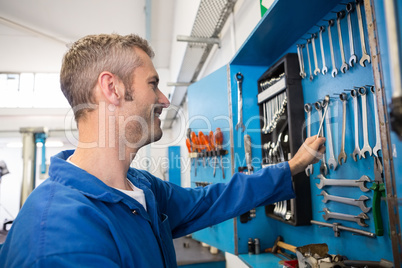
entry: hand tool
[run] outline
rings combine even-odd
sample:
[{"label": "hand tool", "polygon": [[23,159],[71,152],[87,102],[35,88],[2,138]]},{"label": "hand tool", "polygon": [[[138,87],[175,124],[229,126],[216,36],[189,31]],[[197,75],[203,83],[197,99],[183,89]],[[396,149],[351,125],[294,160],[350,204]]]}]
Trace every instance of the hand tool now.
[{"label": "hand tool", "polygon": [[244,124],[243,123],[243,107],[242,88],[243,76],[239,71],[236,75],[237,86],[238,90],[238,122],[235,127],[237,131],[240,128],[242,128],[242,132],[244,132],[245,128]]},{"label": "hand tool", "polygon": [[272,251],[273,253],[277,253],[279,248],[285,249],[294,253],[296,253],[296,246],[291,245],[284,242],[283,243],[283,238],[280,236],[278,236],[274,243],[273,248],[272,246]]},{"label": "hand tool", "polygon": [[214,178],[216,174],[216,170],[217,154],[215,144],[216,144],[214,134],[212,130],[209,133],[209,141],[211,148],[211,149],[214,153],[213,164],[213,176]]},{"label": "hand tool", "polygon": [[[311,114],[312,108],[311,104],[305,104],[304,107],[304,109],[307,114],[307,137],[310,137],[311,135]],[[307,176],[309,176],[313,174],[313,165],[311,164],[307,166],[305,170]]]},{"label": "hand tool", "polygon": [[340,235],[340,230],[348,231],[361,235],[367,236],[373,238],[374,238],[377,236],[373,233],[369,232],[354,228],[348,227],[343,226],[338,223],[329,223],[312,220],[310,222],[317,225],[329,227],[333,229],[334,231],[335,237],[339,237]]},{"label": "hand tool", "polygon": [[307,39],[306,47],[308,59],[309,71],[310,75],[309,77],[310,81],[312,81],[314,77],[313,78],[312,71],[310,57],[309,49],[309,45],[308,44],[312,41],[309,39]]},{"label": "hand tool", "polygon": [[378,157],[379,156],[378,154],[381,149],[380,130],[378,114],[377,102],[377,98],[374,86],[370,86],[370,91],[372,92],[374,108],[375,125],[376,139],[376,143],[373,149],[373,152],[374,156]]},{"label": "hand tool", "polygon": [[373,214],[375,226],[375,232],[377,236],[383,236],[384,231],[381,210],[381,198],[386,196],[385,195],[385,186],[383,180],[383,169],[380,158],[378,157],[374,157],[374,171],[375,181],[370,189],[373,190]]},{"label": "hand tool", "polygon": [[346,125],[346,116],[347,98],[347,94],[345,93],[341,93],[340,96],[341,101],[342,101],[343,108],[343,112],[342,131],[342,136],[340,154],[339,152],[338,161],[339,165],[342,165],[342,161],[346,164],[347,156],[345,152],[345,143]]},{"label": "hand tool", "polygon": [[338,213],[329,211],[329,209],[328,208],[324,208],[323,210],[325,213],[323,216],[324,220],[333,219],[338,219],[342,220],[355,222],[361,226],[365,227],[369,226],[363,221],[370,218],[364,213],[360,213],[360,214],[356,216],[348,214]]},{"label": "hand tool", "polygon": [[314,74],[315,75],[317,76],[320,72],[320,70],[318,66],[317,55],[316,51],[315,40],[317,36],[317,34],[315,33],[311,35],[311,42],[313,50],[313,56],[315,65]]},{"label": "hand tool", "polygon": [[368,176],[364,175],[358,180],[337,179],[329,179],[325,178],[322,174],[319,174],[316,179],[320,179],[320,183],[316,183],[317,189],[321,189],[325,186],[338,186],[347,187],[345,186],[354,187],[359,187],[361,191],[366,192],[370,190],[365,186],[365,182],[370,182],[370,180]]},{"label": "hand tool", "polygon": [[322,70],[322,74],[325,75],[328,71],[328,67],[326,66],[325,59],[325,55],[323,43],[322,38],[322,32],[326,31],[325,30],[325,26],[320,26],[319,36],[320,40],[320,44],[322,60],[323,65]]},{"label": "hand tool", "polygon": [[[193,153],[192,152],[192,148],[191,143],[189,138],[186,139],[186,144],[188,151],[189,154]],[[197,172],[195,163],[194,162],[194,166],[195,176],[197,176]],[[193,165],[192,161],[193,163],[193,159],[191,157],[191,162]],[[195,162],[195,158],[194,161]]]},{"label": "hand tool", "polygon": [[349,65],[347,63],[345,58],[345,54],[343,44],[341,28],[341,19],[343,19],[345,15],[345,11],[341,10],[342,11],[337,12],[337,24],[338,36],[340,51],[342,62],[342,64],[340,68],[341,72],[344,73],[349,69]]},{"label": "hand tool", "polygon": [[354,46],[353,32],[351,18],[351,13],[353,12],[354,8],[353,4],[354,3],[350,2],[346,5],[347,14],[348,30],[349,35],[350,55],[349,63],[350,67],[353,67],[357,62],[357,57],[355,53]]},{"label": "hand tool", "polygon": [[352,156],[355,162],[357,161],[357,156],[360,160],[361,158],[359,144],[359,125],[358,108],[359,110],[358,104],[358,100],[357,98],[358,94],[356,90],[354,88],[350,93],[353,99],[354,105],[354,127],[355,139],[354,137],[355,142],[355,146]]},{"label": "hand tool", "polygon": [[360,38],[362,53],[363,54],[359,62],[362,67],[365,67],[365,63],[366,59],[369,64],[371,61],[370,55],[368,55],[366,49],[364,32],[360,4],[361,4],[361,0],[356,0],[356,7],[358,19],[358,24],[359,28]]},{"label": "hand tool", "polygon": [[334,56],[333,45],[331,31],[331,26],[335,25],[334,24],[334,19],[333,21],[332,19],[328,21],[328,33],[330,48],[331,57],[332,65],[332,70],[331,74],[333,78],[334,77],[338,74],[338,69],[336,67],[335,58]]},{"label": "hand tool", "polygon": [[223,179],[225,179],[225,175],[222,160],[222,156],[220,151],[222,150],[223,139],[223,135],[220,128],[217,128],[215,132],[215,136],[214,139],[216,143],[216,145],[218,152],[219,157],[220,155],[220,163],[222,171],[222,175]]},{"label": "hand tool", "polygon": [[205,161],[206,153],[211,151],[211,148],[207,139],[203,132],[202,133],[200,130],[198,135],[200,143],[205,151],[204,154],[203,158],[204,166],[205,168]]},{"label": "hand tool", "polygon": [[363,132],[363,138],[364,142],[363,147],[360,152],[360,156],[363,158],[365,158],[365,154],[367,151],[371,157],[372,153],[372,149],[369,144],[368,130],[367,119],[367,107],[366,94],[367,92],[365,87],[360,87],[358,90],[358,92],[361,96],[362,100],[362,112]]},{"label": "hand tool", "polygon": [[328,106],[330,105],[329,100],[328,100],[325,105],[327,106],[325,107],[326,113],[326,119],[325,117],[326,125],[326,129],[327,139],[330,156],[327,162],[330,169],[331,168],[334,170],[336,170],[337,166],[337,162],[335,157],[334,152],[332,137],[331,122],[330,123],[331,118],[330,113],[330,109]]},{"label": "hand tool", "polygon": [[[322,134],[323,130],[321,129],[323,124],[324,117],[322,111],[322,106],[321,102],[318,101],[314,104],[319,116],[320,125],[319,130],[317,135],[321,137],[323,136]],[[326,157],[325,152],[322,156],[320,168],[320,173],[327,176],[328,170],[326,163]]]},{"label": "hand tool", "polygon": [[251,146],[251,139],[250,135],[246,134],[248,135],[244,135],[244,146],[245,154],[247,169],[248,170],[246,174],[251,174],[253,173],[252,169],[252,163]]},{"label": "hand tool", "polygon": [[298,58],[299,62],[299,66],[300,70],[299,74],[302,78],[303,80],[306,76],[306,74],[304,70],[304,65],[303,54],[302,49],[303,45],[298,44],[297,47]]},{"label": "hand tool", "polygon": [[193,152],[196,152],[197,150],[197,159],[195,159],[195,164],[197,167],[198,163],[198,160],[197,160],[201,152],[200,146],[199,145],[199,141],[197,136],[195,132],[191,132],[191,141],[193,145]]},{"label": "hand tool", "polygon": [[[327,105],[330,99],[329,95],[326,95],[323,100],[322,105],[319,101],[315,103],[315,107],[319,113],[319,118],[320,124],[319,129],[317,134],[317,138],[323,136],[323,130],[322,128],[325,116],[326,116],[328,106]],[[320,112],[323,106],[324,108],[324,114],[323,114]]]},{"label": "hand tool", "polygon": [[263,120],[264,124],[261,130],[262,133],[264,133],[267,126],[267,117],[266,106],[267,102],[263,103],[262,102],[263,112]]},{"label": "hand tool", "polygon": [[333,201],[341,203],[359,207],[362,211],[362,212],[366,213],[370,211],[371,209],[371,207],[367,207],[364,202],[370,198],[364,195],[361,195],[359,199],[357,199],[342,197],[333,195],[329,195],[326,191],[323,191],[319,194],[323,196],[323,200],[322,201],[323,203],[327,203],[329,201]]}]

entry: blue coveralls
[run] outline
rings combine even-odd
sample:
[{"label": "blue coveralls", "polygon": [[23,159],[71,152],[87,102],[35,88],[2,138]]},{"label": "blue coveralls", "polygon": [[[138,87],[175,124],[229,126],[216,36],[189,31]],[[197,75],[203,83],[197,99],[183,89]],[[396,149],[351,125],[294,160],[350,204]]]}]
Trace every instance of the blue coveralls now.
[{"label": "blue coveralls", "polygon": [[64,151],[51,158],[50,177],[35,189],[27,199],[17,217],[0,251],[0,267],[108,267],[138,267],[142,268],[177,267],[172,238],[180,237],[239,215],[255,207],[294,197],[290,170],[287,163],[263,169],[251,175],[237,174],[227,183],[213,184],[203,188],[182,188],[174,184],[160,180],[145,171],[130,168],[127,176],[135,186],[143,190],[146,198],[147,211],[135,200],[119,191],[108,186],[100,180],[83,170],[65,161],[74,151]]}]

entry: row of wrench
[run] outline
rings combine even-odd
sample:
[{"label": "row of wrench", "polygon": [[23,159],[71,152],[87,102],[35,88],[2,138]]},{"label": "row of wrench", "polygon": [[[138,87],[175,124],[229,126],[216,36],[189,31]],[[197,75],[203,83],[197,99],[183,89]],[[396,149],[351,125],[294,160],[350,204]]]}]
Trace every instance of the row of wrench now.
[{"label": "row of wrench", "polygon": [[287,100],[286,91],[283,92],[268,100],[262,103],[263,111],[263,120],[264,124],[261,130],[261,132],[265,134],[272,133],[276,128],[278,123],[282,117],[283,114],[285,113],[287,104]]},{"label": "row of wrench", "polygon": [[[341,62],[340,71],[344,73],[356,64],[358,60],[354,47],[354,43],[352,21],[351,17],[356,7],[362,55],[359,62],[362,67],[366,66],[365,62],[371,63],[370,55],[367,53],[363,22],[361,10],[362,0],[356,0],[356,5],[352,2],[346,3],[346,11],[342,10],[336,13],[336,19]],[[310,38],[308,38],[306,44],[298,44],[297,49],[300,71],[300,75],[303,79],[307,76],[305,71],[304,64],[303,48],[306,46],[310,78],[311,82],[314,78],[313,73],[316,77],[320,72],[324,75],[329,71],[325,61],[325,55],[322,34],[327,30],[328,36],[332,67],[331,73],[332,77],[336,77],[338,70],[334,52],[331,29],[335,23],[335,19],[329,19],[327,29],[323,26],[319,26],[319,33],[312,33]],[[341,21],[346,15],[347,17],[350,53],[349,61],[347,62],[345,55],[345,50],[343,44]],[[320,69],[318,64],[316,48],[316,40],[318,35],[319,37],[322,61],[322,68]],[[315,69],[313,70],[311,65],[309,44],[311,44],[313,54]]]},{"label": "row of wrench", "polygon": [[[354,118],[354,138],[355,146],[352,155],[354,162],[362,158],[366,158],[366,154],[378,157],[381,149],[381,145],[379,127],[379,122],[377,108],[377,101],[374,86],[362,86],[349,91],[353,100]],[[345,151],[346,122],[347,114],[347,108],[348,94],[344,92],[338,95],[342,103],[342,131],[340,152],[337,159],[335,156],[332,137],[331,124],[331,117],[329,95],[328,97],[328,101],[318,101],[313,104],[305,104],[304,109],[307,115],[307,137],[311,136],[311,120],[312,106],[314,105],[319,117],[320,124],[321,126],[325,120],[326,124],[326,132],[327,146],[329,154],[328,162],[326,162],[326,156],[323,154],[320,167],[320,173],[324,175],[328,175],[328,167],[336,171],[337,166],[345,163],[347,159],[347,155]],[[373,99],[376,143],[374,147],[372,148],[369,143],[369,139],[367,110],[367,95],[370,91]],[[359,104],[358,100],[359,96],[361,99],[362,129],[363,133],[363,147],[360,149],[359,140]],[[313,166],[309,165],[305,171],[307,176],[310,176],[313,172]],[[320,129],[318,135],[322,136]],[[323,108],[325,109],[323,114]]]}]

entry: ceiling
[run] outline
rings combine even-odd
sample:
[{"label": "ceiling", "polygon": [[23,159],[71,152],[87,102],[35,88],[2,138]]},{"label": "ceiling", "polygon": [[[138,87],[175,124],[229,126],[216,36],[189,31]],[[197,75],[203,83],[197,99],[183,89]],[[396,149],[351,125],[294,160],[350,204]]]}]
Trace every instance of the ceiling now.
[{"label": "ceiling", "polygon": [[88,34],[109,33],[127,34],[136,33],[143,37],[150,36],[150,42],[156,53],[154,64],[156,68],[169,68],[172,42],[173,38],[173,16],[175,0],[63,0],[0,0],[0,72],[59,72],[63,55],[66,51],[68,44]]}]

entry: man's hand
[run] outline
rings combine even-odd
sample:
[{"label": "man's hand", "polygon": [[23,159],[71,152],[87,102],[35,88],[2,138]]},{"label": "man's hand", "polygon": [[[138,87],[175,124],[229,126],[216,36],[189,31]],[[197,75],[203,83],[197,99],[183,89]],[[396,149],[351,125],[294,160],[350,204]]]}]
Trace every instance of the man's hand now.
[{"label": "man's hand", "polygon": [[321,158],[323,153],[325,153],[325,143],[326,139],[323,137],[312,136],[312,137],[307,138],[292,159],[288,161],[292,176],[295,175],[303,171],[309,164],[313,164],[318,162]]}]

